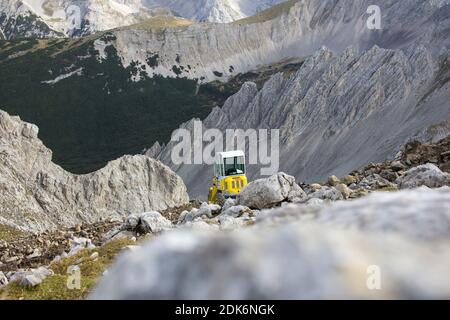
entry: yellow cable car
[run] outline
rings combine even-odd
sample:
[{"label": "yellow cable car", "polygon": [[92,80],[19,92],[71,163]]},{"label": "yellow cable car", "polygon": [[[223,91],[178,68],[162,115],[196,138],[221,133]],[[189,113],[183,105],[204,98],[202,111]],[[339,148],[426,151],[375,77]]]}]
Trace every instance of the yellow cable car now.
[{"label": "yellow cable car", "polygon": [[245,161],[245,155],[243,151],[238,150],[236,151],[230,151],[217,153],[214,166],[214,170],[213,185],[210,187],[208,199],[210,203],[223,204],[227,198],[235,198],[239,193],[247,184]]}]

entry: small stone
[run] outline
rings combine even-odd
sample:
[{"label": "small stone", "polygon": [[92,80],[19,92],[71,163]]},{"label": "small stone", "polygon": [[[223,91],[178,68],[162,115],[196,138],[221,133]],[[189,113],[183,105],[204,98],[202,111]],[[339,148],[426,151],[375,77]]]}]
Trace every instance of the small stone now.
[{"label": "small stone", "polygon": [[90,259],[95,261],[96,260],[98,259],[99,255],[99,253],[98,252],[94,252],[90,255]]},{"label": "small stone", "polygon": [[335,188],[341,193],[344,198],[344,199],[348,199],[351,195],[352,194],[352,190],[351,189],[346,186],[348,185],[341,183],[343,184],[337,184]]},{"label": "small stone", "polygon": [[134,251],[140,248],[140,246],[134,245],[129,245],[127,246],[123,249],[130,251]]},{"label": "small stone", "polygon": [[312,183],[314,184],[309,185],[310,188],[316,190],[318,190],[322,188],[322,187],[321,185],[317,183]]},{"label": "small stone", "polygon": [[4,286],[8,284],[8,279],[5,274],[1,271],[0,272],[0,289],[3,285]]},{"label": "small stone", "polygon": [[13,257],[8,258],[4,261],[7,263],[10,263],[18,261],[20,258],[17,256],[13,256]]},{"label": "small stone", "polygon": [[334,175],[333,175],[328,178],[327,183],[330,186],[335,186],[339,184],[340,182],[340,180]]},{"label": "small stone", "polygon": [[41,257],[41,253],[40,253],[39,249],[35,249],[30,255],[26,256],[26,259],[31,260],[36,258]]},{"label": "small stone", "polygon": [[225,216],[230,216],[234,218],[240,217],[246,214],[250,216],[252,215],[252,210],[246,206],[238,205],[239,206],[234,206],[229,208],[222,213],[221,213],[220,217]]},{"label": "small stone", "polygon": [[357,182],[357,180],[355,176],[351,175],[347,175],[343,177],[340,180],[342,184],[344,184],[348,186],[353,184]]},{"label": "small stone", "polygon": [[29,274],[31,275],[27,275],[22,278],[19,283],[21,286],[28,287],[34,287],[42,283],[43,280],[39,277],[33,274]]}]

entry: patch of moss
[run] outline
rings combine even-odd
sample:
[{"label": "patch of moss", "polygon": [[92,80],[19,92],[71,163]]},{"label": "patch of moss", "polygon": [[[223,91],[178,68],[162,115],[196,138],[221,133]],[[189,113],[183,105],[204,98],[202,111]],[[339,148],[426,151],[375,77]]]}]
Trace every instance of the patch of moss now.
[{"label": "patch of moss", "polygon": [[26,235],[25,233],[17,229],[7,225],[4,225],[0,224],[0,240],[9,241],[22,237]]},{"label": "patch of moss", "polygon": [[[21,300],[76,300],[86,298],[103,273],[113,261],[115,257],[119,254],[124,247],[136,243],[128,239],[120,239],[111,242],[101,247],[82,251],[75,255],[51,264],[50,269],[54,270],[54,275],[46,278],[41,285],[31,288],[26,288],[21,286],[17,283],[11,283],[4,288],[0,290],[0,299]],[[69,267],[80,261],[80,272],[81,276],[80,289],[70,289],[67,285],[70,276],[67,272]],[[91,255],[95,252],[99,253],[97,259],[92,259]]]},{"label": "patch of moss", "polygon": [[253,16],[235,21],[233,24],[244,25],[251,24],[260,23],[272,20],[284,13],[288,12],[299,0],[290,0],[274,6],[260,12]]}]

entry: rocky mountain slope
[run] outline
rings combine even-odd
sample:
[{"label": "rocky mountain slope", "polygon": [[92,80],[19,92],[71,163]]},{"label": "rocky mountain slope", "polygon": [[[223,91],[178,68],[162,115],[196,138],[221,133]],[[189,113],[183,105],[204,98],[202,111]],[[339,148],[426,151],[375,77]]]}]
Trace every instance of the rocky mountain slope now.
[{"label": "rocky mountain slope", "polygon": [[[111,46],[116,49],[124,67],[135,66],[138,71],[134,79],[141,79],[141,71],[149,76],[160,75],[171,77],[179,76],[205,81],[220,80],[224,81],[231,76],[251,70],[260,65],[276,63],[285,58],[310,56],[324,45],[336,53],[340,53],[348,47],[353,46],[359,50],[366,50],[375,45],[384,48],[405,48],[417,42],[429,44],[430,47],[437,43],[442,47],[449,43],[445,32],[448,21],[448,6],[444,6],[445,1],[422,1],[416,0],[403,2],[388,0],[373,3],[365,0],[351,2],[338,0],[320,2],[311,0],[297,1],[293,0],[273,7],[252,17],[227,24],[195,24],[178,28],[162,30],[131,27],[122,29],[114,32],[115,37],[107,41],[96,41],[98,49]],[[366,12],[370,4],[379,4],[383,9],[383,30],[371,30],[365,25],[369,16]]]},{"label": "rocky mountain slope", "polygon": [[52,153],[38,138],[38,128],[34,125],[23,122],[17,117],[12,117],[0,110],[0,223],[35,232],[65,226],[71,226],[81,223],[92,223],[108,217],[120,217],[126,214],[165,209],[183,204],[189,201],[185,186],[181,179],[168,168],[157,161],[144,156],[126,156],[111,162],[103,169],[87,175],[74,175],[65,171],[60,167],[52,163]]},{"label": "rocky mountain slope", "polygon": [[[239,93],[229,99],[222,108],[215,108],[202,124],[207,128],[218,128],[222,130],[229,128],[280,128],[280,169],[294,175],[301,181],[320,181],[333,172],[341,175],[372,161],[380,161],[394,157],[401,145],[424,130],[441,123],[443,119],[450,119],[448,71],[448,55],[434,60],[425,48],[416,48],[408,53],[398,50],[389,50],[375,47],[366,52],[360,53],[351,48],[339,56],[334,56],[328,49],[323,49],[305,62],[295,75],[285,78],[281,73],[269,80],[259,92],[253,83],[246,83]],[[184,179],[193,197],[207,194],[207,190],[202,181],[208,181],[211,172],[209,166],[193,165],[174,166],[171,160],[173,142],[162,148],[155,146],[154,156],[171,166]],[[257,177],[260,166],[249,166],[251,178]],[[192,121],[182,127],[193,129]]]}]

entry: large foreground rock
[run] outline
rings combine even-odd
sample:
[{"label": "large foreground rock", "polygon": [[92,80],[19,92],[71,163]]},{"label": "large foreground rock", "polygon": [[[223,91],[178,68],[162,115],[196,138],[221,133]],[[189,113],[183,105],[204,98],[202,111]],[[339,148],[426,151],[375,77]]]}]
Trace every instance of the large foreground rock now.
[{"label": "large foreground rock", "polygon": [[[97,299],[284,299],[311,298],[447,298],[450,294],[450,280],[447,275],[450,264],[450,229],[449,220],[450,192],[448,188],[434,190],[424,189],[394,193],[382,193],[346,203],[336,203],[321,209],[302,204],[265,211],[264,216],[272,214],[277,217],[290,216],[289,223],[264,219],[252,226],[229,234],[204,232],[172,232],[148,243],[140,251],[121,256],[101,281],[91,297]],[[379,272],[380,290],[373,290],[378,280],[370,277]],[[307,213],[315,212],[316,219],[304,219]],[[364,203],[369,209],[365,212]]]},{"label": "large foreground rock", "polygon": [[92,223],[103,217],[119,216],[156,210],[161,210],[186,203],[189,200],[184,182],[166,166],[146,156],[125,156],[109,163],[102,169],[94,173],[83,175],[75,175],[65,171],[51,161],[53,152],[46,148],[38,137],[38,128],[34,125],[21,121],[19,117],[13,117],[0,110],[0,222],[17,226],[32,231],[39,231],[60,226],[72,226],[78,223]]},{"label": "large foreground rock", "polygon": [[444,186],[450,186],[450,174],[442,172],[436,165],[429,163],[412,168],[406,172],[404,176],[400,177],[397,181],[401,189],[407,189],[416,188],[420,186],[426,186],[432,188],[436,188]]},{"label": "large foreground rock", "polygon": [[271,207],[283,201],[297,201],[306,200],[307,196],[305,192],[295,183],[295,178],[282,172],[273,175],[268,178],[256,180],[250,183],[243,189],[239,195],[238,202],[240,204],[252,208],[261,209]]}]

